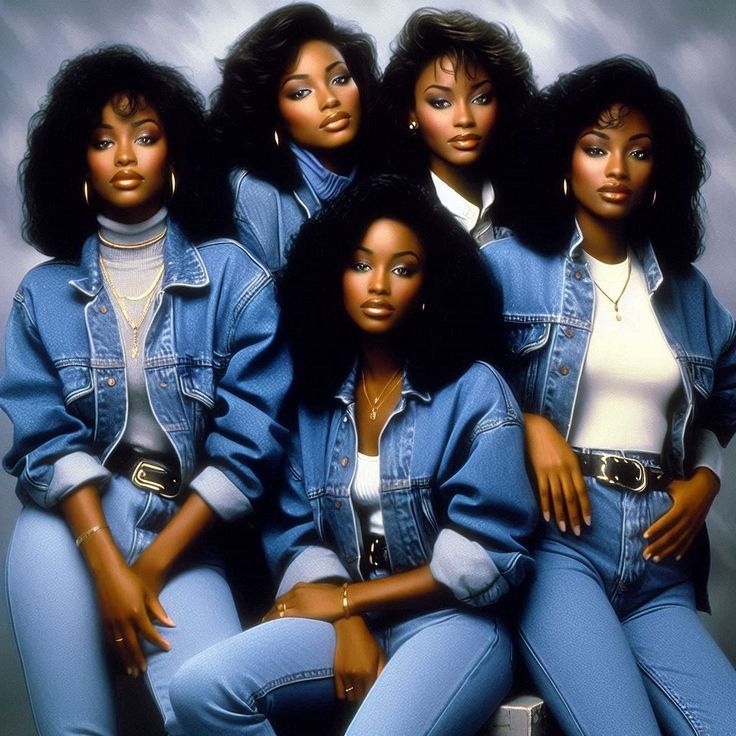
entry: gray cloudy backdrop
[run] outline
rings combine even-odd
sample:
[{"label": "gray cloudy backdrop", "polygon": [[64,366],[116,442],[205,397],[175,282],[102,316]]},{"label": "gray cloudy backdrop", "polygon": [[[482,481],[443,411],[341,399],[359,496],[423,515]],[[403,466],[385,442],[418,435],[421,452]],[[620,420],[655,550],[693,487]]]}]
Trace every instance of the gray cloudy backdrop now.
[{"label": "gray cloudy backdrop", "polygon": [[[736,62],[736,4],[730,0],[622,0],[614,3],[597,0],[461,0],[457,2],[394,0],[323,0],[322,5],[337,17],[353,20],[375,37],[382,66],[388,58],[389,43],[411,10],[425,3],[448,8],[461,7],[514,28],[531,57],[540,86],[553,81],[560,72],[618,53],[637,55],[653,66],[661,81],[682,97],[708,150],[713,172],[705,190],[710,216],[706,255],[699,261],[720,300],[734,313],[736,306],[732,237],[736,230],[735,184],[736,160],[736,86],[732,80]],[[218,73],[214,58],[222,56],[234,38],[264,13],[282,3],[274,1],[217,0],[0,0],[0,219],[3,265],[0,271],[0,326],[5,324],[14,289],[25,271],[39,259],[19,237],[19,203],[15,178],[17,165],[24,151],[26,125],[61,61],[97,44],[121,42],[140,46],[157,58],[180,67],[207,94],[217,85]],[[714,613],[706,622],[732,660],[736,662],[736,636],[733,632],[736,598],[733,583],[736,564],[736,443],[726,454],[727,464],[723,487],[709,520],[714,551],[711,590]],[[31,736],[33,731],[5,609],[0,605],[0,715],[2,732],[14,736]],[[0,472],[0,554],[3,558],[18,506],[12,480]],[[4,415],[0,419],[0,452],[6,452],[12,431]]]}]

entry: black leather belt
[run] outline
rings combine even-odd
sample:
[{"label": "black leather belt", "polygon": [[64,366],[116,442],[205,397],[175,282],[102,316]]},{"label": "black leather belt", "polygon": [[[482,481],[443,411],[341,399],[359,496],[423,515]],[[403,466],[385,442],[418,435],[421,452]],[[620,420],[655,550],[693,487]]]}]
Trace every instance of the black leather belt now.
[{"label": "black leather belt", "polygon": [[176,464],[170,457],[154,455],[140,451],[130,446],[123,446],[116,450],[106,463],[106,467],[113,472],[125,476],[137,487],[142,490],[154,493],[164,498],[174,499],[180,494],[181,486],[181,481]]},{"label": "black leather belt", "polygon": [[616,453],[611,453],[603,451],[583,451],[572,448],[579,460],[583,475],[588,476],[619,489],[638,493],[650,490],[665,490],[670,480],[660,466],[649,466],[634,458],[628,458]]},{"label": "black leather belt", "polygon": [[390,572],[390,564],[385,537],[381,535],[370,534],[364,536],[364,546],[365,554],[364,558],[365,564],[369,571],[376,570],[381,570]]}]

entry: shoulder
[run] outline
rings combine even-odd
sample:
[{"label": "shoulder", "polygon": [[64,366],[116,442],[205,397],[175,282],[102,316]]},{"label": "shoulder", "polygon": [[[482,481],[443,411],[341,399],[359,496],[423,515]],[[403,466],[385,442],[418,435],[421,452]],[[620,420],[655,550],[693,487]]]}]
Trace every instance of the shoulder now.
[{"label": "shoulder", "polygon": [[35,266],[28,271],[22,279],[17,291],[22,294],[31,294],[57,288],[79,278],[83,274],[79,262],[57,259],[51,259]]},{"label": "shoulder", "polygon": [[261,286],[272,282],[272,277],[268,269],[246,248],[238,242],[229,238],[219,238],[202,242],[194,246],[202,259],[211,282],[217,285],[225,282],[245,287]]},{"label": "shoulder", "polygon": [[480,247],[480,255],[493,272],[511,268],[515,271],[521,271],[525,268],[537,264],[548,264],[564,260],[564,253],[556,253],[550,254],[542,253],[521,240],[515,235],[510,235],[490,242]]},{"label": "shoulder", "polygon": [[280,191],[274,184],[254,174],[247,169],[243,168],[231,170],[229,177],[230,186],[233,192],[236,204],[246,199],[250,201],[261,202],[272,202],[284,196],[284,192]]}]

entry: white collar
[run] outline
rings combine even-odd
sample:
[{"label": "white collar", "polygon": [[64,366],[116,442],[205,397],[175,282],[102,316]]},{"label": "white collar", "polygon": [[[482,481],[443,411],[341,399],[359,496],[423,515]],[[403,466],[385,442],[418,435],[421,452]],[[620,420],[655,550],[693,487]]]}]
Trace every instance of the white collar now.
[{"label": "white collar", "polygon": [[467,200],[455,190],[437,176],[434,172],[430,171],[431,180],[440,203],[450,211],[469,233],[479,223],[494,201],[495,197],[494,189],[489,179],[483,183],[481,200],[483,205],[479,208]]}]

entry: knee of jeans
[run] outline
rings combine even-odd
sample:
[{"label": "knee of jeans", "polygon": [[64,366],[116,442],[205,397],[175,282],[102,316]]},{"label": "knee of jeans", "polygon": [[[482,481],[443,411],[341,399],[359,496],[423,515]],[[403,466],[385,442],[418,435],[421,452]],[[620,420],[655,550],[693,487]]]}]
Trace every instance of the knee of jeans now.
[{"label": "knee of jeans", "polygon": [[181,667],[172,680],[169,693],[172,707],[177,720],[185,732],[199,733],[196,728],[210,728],[223,719],[235,716],[247,716],[257,712],[253,705],[256,686],[245,672],[237,672],[237,691],[228,685],[226,674],[214,671],[207,665],[206,658],[194,657]]}]

